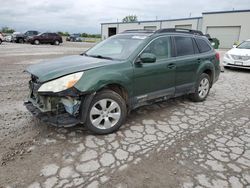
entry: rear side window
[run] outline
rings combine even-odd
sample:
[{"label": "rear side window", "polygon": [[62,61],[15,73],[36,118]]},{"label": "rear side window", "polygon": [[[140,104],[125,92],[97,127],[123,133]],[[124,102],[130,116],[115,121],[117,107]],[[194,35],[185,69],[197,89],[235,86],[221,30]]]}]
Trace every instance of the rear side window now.
[{"label": "rear side window", "polygon": [[175,38],[176,50],[177,56],[183,56],[195,54],[194,50],[193,41],[191,37],[181,37],[177,36],[179,37],[173,37]]},{"label": "rear side window", "polygon": [[207,52],[211,50],[211,48],[207,43],[205,40],[196,38],[195,40],[196,40],[198,47],[201,53]]}]

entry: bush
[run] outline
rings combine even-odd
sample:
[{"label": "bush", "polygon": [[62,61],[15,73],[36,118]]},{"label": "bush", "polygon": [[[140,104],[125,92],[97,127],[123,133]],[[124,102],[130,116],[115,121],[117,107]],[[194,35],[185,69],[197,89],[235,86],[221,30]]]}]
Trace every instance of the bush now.
[{"label": "bush", "polygon": [[212,41],[219,45],[220,45],[219,39],[215,38],[212,38]]},{"label": "bush", "polygon": [[91,34],[83,33],[82,32],[81,37],[88,38],[101,38],[101,34]]},{"label": "bush", "polygon": [[239,41],[235,41],[233,45],[239,45],[241,43]]},{"label": "bush", "polygon": [[60,31],[56,33],[59,34],[61,36],[69,36],[69,33],[67,32],[63,32]]}]

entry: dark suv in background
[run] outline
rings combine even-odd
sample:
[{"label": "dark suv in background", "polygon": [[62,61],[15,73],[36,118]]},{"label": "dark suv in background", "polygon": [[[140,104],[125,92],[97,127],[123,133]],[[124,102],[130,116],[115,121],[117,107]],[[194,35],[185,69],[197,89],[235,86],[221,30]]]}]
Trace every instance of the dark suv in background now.
[{"label": "dark suv in background", "polygon": [[24,33],[18,33],[18,32],[13,34],[12,37],[12,41],[18,43],[22,43],[26,42],[28,38],[39,34],[39,32],[37,31],[27,31]]},{"label": "dark suv in background", "polygon": [[32,44],[37,44],[35,45],[44,44],[51,44],[58,45],[63,42],[62,37],[56,33],[45,32],[35,36],[29,37],[27,41],[28,42]]},{"label": "dark suv in background", "polygon": [[82,42],[83,40],[81,36],[81,34],[71,34],[70,36],[66,37],[66,41],[77,42]]},{"label": "dark suv in background", "polygon": [[210,89],[218,79],[220,74],[219,55],[214,49],[208,39],[204,36],[194,31],[174,29],[161,29],[154,32],[145,30],[130,30],[111,37],[101,42],[83,54],[70,56],[52,60],[30,66],[25,70],[31,74],[31,79],[29,82],[30,92],[30,96],[28,100],[25,104],[28,110],[43,121],[58,126],[72,126],[79,123],[85,124],[88,129],[98,134],[106,134],[116,131],[123,123],[128,113],[139,106],[146,105],[182,95],[189,95],[192,100],[197,102],[204,101],[208,95]]}]

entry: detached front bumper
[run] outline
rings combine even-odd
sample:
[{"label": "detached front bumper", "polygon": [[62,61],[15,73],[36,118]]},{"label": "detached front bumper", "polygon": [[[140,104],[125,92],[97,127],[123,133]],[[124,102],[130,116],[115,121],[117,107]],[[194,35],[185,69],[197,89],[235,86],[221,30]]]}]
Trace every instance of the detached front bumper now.
[{"label": "detached front bumper", "polygon": [[78,119],[74,116],[67,113],[58,114],[50,112],[42,112],[29,101],[25,102],[24,103],[24,104],[28,110],[29,111],[37,118],[43,122],[47,124],[53,125],[59,127],[70,127],[75,126],[75,125],[80,123],[80,120]]}]

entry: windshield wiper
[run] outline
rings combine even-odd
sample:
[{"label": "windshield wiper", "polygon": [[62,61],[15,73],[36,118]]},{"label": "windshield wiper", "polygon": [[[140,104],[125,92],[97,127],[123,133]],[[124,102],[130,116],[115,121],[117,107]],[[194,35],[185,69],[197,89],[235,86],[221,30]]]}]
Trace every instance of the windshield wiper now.
[{"label": "windshield wiper", "polygon": [[104,59],[113,60],[113,58],[100,55],[90,55],[86,54],[84,55],[96,58]]},{"label": "windshield wiper", "polygon": [[87,56],[89,56],[85,53],[87,52],[84,52],[79,55],[84,56],[82,55]]}]

